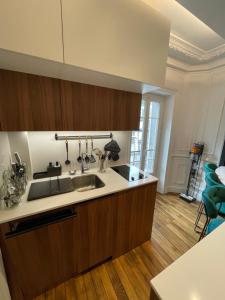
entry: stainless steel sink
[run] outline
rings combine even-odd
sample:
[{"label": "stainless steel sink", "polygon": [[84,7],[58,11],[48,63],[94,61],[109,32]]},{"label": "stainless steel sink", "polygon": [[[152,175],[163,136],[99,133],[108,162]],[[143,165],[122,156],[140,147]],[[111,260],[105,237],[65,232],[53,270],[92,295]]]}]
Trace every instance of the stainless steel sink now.
[{"label": "stainless steel sink", "polygon": [[72,179],[73,187],[74,185],[74,190],[80,192],[84,192],[89,190],[101,188],[105,186],[105,185],[100,179],[98,176],[92,174],[90,175],[85,175],[77,177],[75,177]]}]

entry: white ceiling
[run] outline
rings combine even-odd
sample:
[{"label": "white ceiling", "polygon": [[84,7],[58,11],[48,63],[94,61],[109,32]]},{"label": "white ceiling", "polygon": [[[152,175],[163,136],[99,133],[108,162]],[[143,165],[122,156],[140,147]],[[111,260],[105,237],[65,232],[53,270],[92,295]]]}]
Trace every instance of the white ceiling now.
[{"label": "white ceiling", "polygon": [[[141,0],[151,6],[167,17],[171,22],[171,37],[170,42],[169,55],[180,60],[190,64],[199,64],[214,60],[221,56],[225,55],[225,40],[208,26],[175,0]],[[214,2],[216,0],[177,0],[180,2]],[[223,1],[225,7],[225,0],[220,0]],[[225,31],[225,24],[224,29]]]},{"label": "white ceiling", "polygon": [[225,39],[225,1],[223,0],[176,0],[197,17],[214,30],[221,36]]}]

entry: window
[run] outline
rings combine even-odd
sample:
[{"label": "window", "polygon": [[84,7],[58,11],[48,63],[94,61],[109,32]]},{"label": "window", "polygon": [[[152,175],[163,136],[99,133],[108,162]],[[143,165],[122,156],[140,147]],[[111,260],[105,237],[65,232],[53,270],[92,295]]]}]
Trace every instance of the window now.
[{"label": "window", "polygon": [[134,165],[139,168],[149,173],[154,173],[156,164],[157,152],[158,140],[158,136],[160,117],[160,110],[161,106],[160,101],[142,100],[141,107],[140,124],[139,131],[132,131],[131,136],[130,159],[130,164]]}]

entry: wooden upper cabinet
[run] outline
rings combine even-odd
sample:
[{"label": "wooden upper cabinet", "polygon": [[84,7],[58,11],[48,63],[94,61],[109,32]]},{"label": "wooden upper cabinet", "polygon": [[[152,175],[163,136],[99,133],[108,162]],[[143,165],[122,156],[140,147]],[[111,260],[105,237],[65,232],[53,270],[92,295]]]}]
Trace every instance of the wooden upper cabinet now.
[{"label": "wooden upper cabinet", "polygon": [[139,128],[139,121],[141,102],[141,94],[139,94],[90,85],[65,81],[61,81],[62,105],[62,125],[64,130],[121,130],[133,130]]},{"label": "wooden upper cabinet", "polygon": [[61,9],[60,0],[47,0],[43,1],[35,0],[22,0],[18,1],[10,0],[0,0],[0,18],[1,22],[0,31],[0,49],[8,50],[20,53],[34,56],[59,62],[63,62],[62,26],[61,19]]},{"label": "wooden upper cabinet", "polygon": [[40,76],[4,70],[0,70],[0,127],[2,131],[6,131],[41,130],[61,130],[61,113],[60,90],[60,84],[59,80]]},{"label": "wooden upper cabinet", "polygon": [[140,94],[129,92],[117,90],[113,90],[113,126],[114,130],[139,130],[140,112],[142,95]]},{"label": "wooden upper cabinet", "polygon": [[127,130],[134,130],[139,128],[139,121],[141,101],[141,94],[84,84],[78,83],[40,76],[4,70],[0,70],[0,130],[5,131],[35,131],[78,130],[90,131]]}]

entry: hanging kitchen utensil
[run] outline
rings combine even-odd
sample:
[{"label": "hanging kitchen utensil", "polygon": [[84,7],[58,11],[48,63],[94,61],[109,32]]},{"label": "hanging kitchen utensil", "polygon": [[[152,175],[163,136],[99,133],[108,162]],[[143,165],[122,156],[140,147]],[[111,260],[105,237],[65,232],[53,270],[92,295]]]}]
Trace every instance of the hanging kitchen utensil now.
[{"label": "hanging kitchen utensil", "polygon": [[85,162],[88,164],[90,161],[88,154],[88,140],[86,137],[86,151]]},{"label": "hanging kitchen utensil", "polygon": [[79,138],[79,155],[77,159],[78,163],[81,163],[82,162],[81,151],[81,141]]},{"label": "hanging kitchen utensil", "polygon": [[93,149],[94,153],[99,157],[100,160],[103,154],[102,151],[98,148],[94,148],[96,149]]},{"label": "hanging kitchen utensil", "polygon": [[93,148],[94,150],[93,145],[93,140],[91,137],[91,152],[90,159],[90,163],[95,163],[96,161],[96,160],[93,154]]},{"label": "hanging kitchen utensil", "polygon": [[119,153],[121,149],[120,148],[118,144],[115,140],[112,140],[104,146],[104,150],[112,152]]},{"label": "hanging kitchen utensil", "polygon": [[65,143],[66,145],[66,154],[67,158],[66,159],[65,164],[68,165],[71,163],[69,159],[68,158],[68,143],[67,139]]},{"label": "hanging kitchen utensil", "polygon": [[111,158],[114,162],[115,161],[119,160],[119,156],[120,148],[118,144],[115,140],[112,139],[111,141],[104,146],[104,150],[107,151],[109,151],[108,159],[111,160]]},{"label": "hanging kitchen utensil", "polygon": [[119,160],[119,156],[118,153],[112,152],[111,153],[111,157],[113,161],[118,161]]}]

